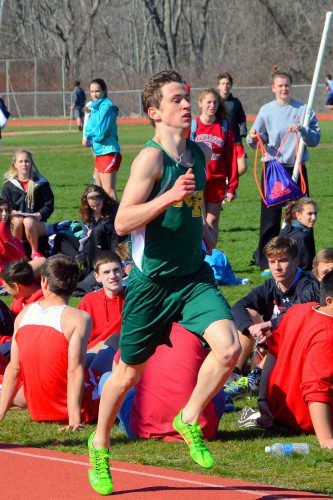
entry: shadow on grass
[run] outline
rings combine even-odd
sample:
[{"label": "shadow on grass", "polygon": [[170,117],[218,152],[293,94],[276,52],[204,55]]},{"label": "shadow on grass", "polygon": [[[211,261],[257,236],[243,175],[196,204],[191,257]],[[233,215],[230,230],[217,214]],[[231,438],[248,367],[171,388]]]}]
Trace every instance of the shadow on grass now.
[{"label": "shadow on grass", "polygon": [[224,228],[223,228],[222,232],[232,232],[230,233],[239,232],[257,232],[259,229],[259,227],[233,227],[228,229]]},{"label": "shadow on grass", "polygon": [[286,428],[278,427],[270,429],[258,428],[241,428],[233,430],[218,430],[216,440],[222,441],[224,442],[247,439],[251,440],[254,438],[262,438],[263,436],[272,438],[275,437],[279,438],[284,437],[297,436],[302,434]]}]

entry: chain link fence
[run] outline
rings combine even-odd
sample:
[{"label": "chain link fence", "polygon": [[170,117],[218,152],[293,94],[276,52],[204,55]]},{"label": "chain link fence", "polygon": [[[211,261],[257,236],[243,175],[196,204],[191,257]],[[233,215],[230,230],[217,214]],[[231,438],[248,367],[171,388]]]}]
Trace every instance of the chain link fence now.
[{"label": "chain link fence", "polygon": [[[13,117],[53,117],[68,116],[71,92],[67,91],[65,85],[65,78],[64,63],[61,58],[51,58],[47,60],[41,59],[12,59],[0,60],[0,90]],[[233,87],[233,94],[240,99],[247,115],[255,115],[262,105],[272,100],[273,94],[268,86],[250,86],[246,87]],[[143,116],[141,101],[141,89],[136,90],[109,90],[109,96],[119,108],[121,117]],[[319,84],[314,105],[315,113],[327,113],[330,111],[325,108],[325,84]],[[293,97],[303,102],[307,102],[311,84],[306,85],[293,85]],[[200,114],[197,102],[199,94],[202,88],[191,88],[192,100],[192,111],[194,115]],[[90,97],[88,90],[86,92],[87,101]]]}]

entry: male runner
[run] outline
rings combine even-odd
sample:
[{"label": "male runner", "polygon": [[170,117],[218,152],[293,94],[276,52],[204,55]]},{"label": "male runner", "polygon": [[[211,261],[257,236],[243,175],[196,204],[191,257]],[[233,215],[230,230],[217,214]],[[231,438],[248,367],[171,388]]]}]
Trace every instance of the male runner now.
[{"label": "male runner", "polygon": [[208,468],[214,465],[213,457],[202,441],[202,431],[197,421],[203,410],[223,385],[235,365],[240,349],[237,334],[228,305],[220,293],[215,287],[213,273],[204,260],[202,245],[203,237],[207,248],[211,251],[212,241],[203,211],[203,195],[205,183],[205,165],[210,159],[210,149],[204,144],[197,145],[185,137],[191,122],[191,108],[188,94],[178,73],[171,71],[164,71],[151,78],[144,88],[142,96],[143,106],[155,129],[155,135],[135,159],[115,221],[116,231],[121,235],[131,233],[133,259],[135,264],[128,281],[120,341],[121,359],[115,371],[105,384],[102,391],[97,429],[89,438],[88,444],[92,468],[89,472],[89,479],[93,489],[102,494],[110,494],[113,490],[109,466],[110,431],[126,392],[137,383],[148,359],[160,344],[170,344],[169,335],[174,320],[201,338],[211,349],[199,372],[197,383],[188,402],[175,418],[173,424],[189,446],[192,458],[202,466]]}]

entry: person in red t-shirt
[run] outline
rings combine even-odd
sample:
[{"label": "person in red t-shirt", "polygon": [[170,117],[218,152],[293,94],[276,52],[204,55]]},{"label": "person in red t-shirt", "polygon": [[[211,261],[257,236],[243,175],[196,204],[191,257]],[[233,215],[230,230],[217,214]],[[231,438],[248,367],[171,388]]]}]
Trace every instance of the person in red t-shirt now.
[{"label": "person in red t-shirt", "polygon": [[315,433],[322,448],[333,449],[333,271],[325,276],[321,282],[320,305],[315,303],[297,304],[288,310],[267,342],[269,351],[262,373],[259,395],[259,408],[261,416],[258,422],[265,427],[272,427],[274,419],[295,430],[307,433]]},{"label": "person in red t-shirt", "polygon": [[[218,93],[214,88],[207,88],[200,93],[198,102],[201,112],[200,116],[196,117],[194,122],[191,127],[191,139],[197,142],[203,142],[210,146],[212,150],[212,157],[206,168],[206,184],[204,196],[205,200],[207,221],[212,230],[216,242],[218,238],[218,227],[222,201],[225,197],[229,203],[234,199],[236,190],[238,185],[238,170],[234,136],[231,125],[227,121],[227,115],[226,110]],[[228,178],[228,188],[226,183]]]},{"label": "person in red t-shirt", "polygon": [[28,263],[26,259],[20,259],[13,262],[4,267],[0,275],[3,281],[3,285],[8,293],[15,298],[11,305],[10,309],[14,317],[18,316],[22,309],[28,305],[37,301],[43,298],[43,293],[36,279],[32,266]]},{"label": "person in red t-shirt", "polygon": [[92,326],[91,318],[85,311],[79,311],[68,306],[70,296],[76,287],[79,274],[78,266],[68,256],[56,255],[46,260],[41,269],[41,285],[45,299],[40,302],[36,302],[23,309],[16,319],[11,351],[11,360],[5,372],[0,403],[0,421],[3,420],[12,402],[21,379],[23,380],[24,394],[28,410],[33,420],[40,421],[59,421],[68,423],[67,428],[75,431],[81,429],[83,421],[92,422],[97,419],[98,407],[97,387],[100,374],[84,368],[88,341]]},{"label": "person in red t-shirt", "polygon": [[97,351],[107,338],[114,334],[120,334],[121,321],[121,317],[125,298],[122,279],[123,279],[123,272],[122,263],[119,256],[114,252],[106,250],[98,254],[93,263],[95,278],[97,282],[103,284],[100,290],[85,295],[79,304],[78,309],[88,312],[91,316],[93,321],[93,327],[88,344],[88,350],[92,350]]}]

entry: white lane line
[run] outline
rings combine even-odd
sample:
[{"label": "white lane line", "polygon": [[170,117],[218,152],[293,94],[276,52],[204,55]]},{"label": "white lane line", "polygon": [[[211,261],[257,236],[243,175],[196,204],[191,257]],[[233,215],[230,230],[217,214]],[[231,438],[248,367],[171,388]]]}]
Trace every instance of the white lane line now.
[{"label": "white lane line", "polygon": [[[123,473],[143,476],[150,477],[184,483],[201,486],[212,487],[232,492],[246,493],[253,496],[263,495],[264,494],[271,495],[273,492],[241,489],[230,486],[223,486],[216,484],[200,481],[196,481],[157,474],[149,473],[114,467],[111,467],[111,470]],[[88,467],[90,465],[86,462],[84,462],[56,457],[44,456],[36,454],[30,453],[11,450],[0,449],[0,452],[21,456],[65,463],[84,466]],[[277,495],[285,493],[282,491],[277,491]]]}]

